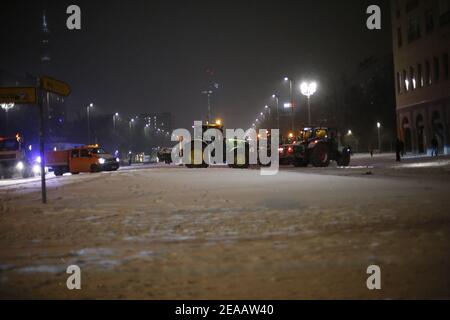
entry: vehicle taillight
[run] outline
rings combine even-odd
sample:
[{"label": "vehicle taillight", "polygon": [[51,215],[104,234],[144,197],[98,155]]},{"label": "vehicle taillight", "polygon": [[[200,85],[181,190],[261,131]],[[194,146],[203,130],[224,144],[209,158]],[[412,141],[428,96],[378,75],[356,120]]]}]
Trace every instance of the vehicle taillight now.
[{"label": "vehicle taillight", "polygon": [[291,147],[289,147],[288,150],[289,153],[293,153],[293,148]]},{"label": "vehicle taillight", "polygon": [[281,148],[278,148],[279,153],[283,153],[284,149],[280,147]]}]

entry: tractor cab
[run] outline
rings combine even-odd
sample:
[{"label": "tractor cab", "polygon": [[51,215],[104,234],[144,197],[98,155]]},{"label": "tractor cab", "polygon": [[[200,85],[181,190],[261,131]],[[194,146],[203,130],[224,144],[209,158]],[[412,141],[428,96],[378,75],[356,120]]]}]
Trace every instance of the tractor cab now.
[{"label": "tractor cab", "polygon": [[337,131],[334,129],[332,129],[324,127],[314,127],[312,128],[304,128],[300,133],[300,139],[298,140],[305,142],[309,142],[313,140],[317,140],[334,139],[337,137]]}]

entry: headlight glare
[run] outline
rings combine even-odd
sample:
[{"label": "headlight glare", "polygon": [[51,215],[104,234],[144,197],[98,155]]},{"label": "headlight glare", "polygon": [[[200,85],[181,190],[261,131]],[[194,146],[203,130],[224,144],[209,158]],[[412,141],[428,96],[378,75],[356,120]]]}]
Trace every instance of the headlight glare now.
[{"label": "headlight glare", "polygon": [[24,165],[22,161],[19,161],[16,166],[16,169],[20,171],[22,171],[24,169]]}]

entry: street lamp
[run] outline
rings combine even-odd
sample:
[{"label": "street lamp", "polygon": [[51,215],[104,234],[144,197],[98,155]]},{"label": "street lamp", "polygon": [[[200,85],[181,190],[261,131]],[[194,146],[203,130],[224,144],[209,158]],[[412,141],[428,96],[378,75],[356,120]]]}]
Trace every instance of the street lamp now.
[{"label": "street lamp", "polygon": [[211,96],[213,93],[213,91],[209,90],[205,91],[202,91],[202,95],[203,94],[207,95],[208,111],[207,118],[207,124],[211,123],[210,122],[211,116]]},{"label": "street lamp", "polygon": [[94,107],[94,105],[95,104],[91,103],[86,107],[87,115],[87,123],[88,139],[88,144],[90,144],[90,109]]},{"label": "street lamp", "polygon": [[307,96],[308,102],[308,125],[311,126],[311,117],[310,98],[313,94],[314,95],[317,90],[317,84],[316,82],[312,82],[308,83],[309,82],[303,82],[300,87],[301,91],[301,93],[305,96]]},{"label": "street lamp", "polygon": [[113,122],[114,130],[116,130],[116,122],[119,117],[119,113],[115,113],[113,116]]},{"label": "street lamp", "polygon": [[380,154],[381,152],[381,123],[379,122],[377,122],[378,138],[378,148]]},{"label": "street lamp", "polygon": [[274,95],[273,93],[272,98],[275,99],[276,103],[276,107],[277,119],[277,129],[281,128],[280,127],[279,110],[279,98],[275,93]]},{"label": "street lamp", "polygon": [[285,82],[289,82],[290,101],[290,105],[292,113],[291,114],[291,128],[293,132],[295,130],[294,127],[295,126],[294,121],[294,106],[293,89],[293,84],[292,80],[288,77],[285,77],[284,80]]},{"label": "street lamp", "polygon": [[13,103],[5,103],[0,105],[3,110],[5,110],[6,119],[5,134],[7,137],[8,133],[8,124],[9,118],[8,113],[10,109],[14,108],[15,104]]},{"label": "street lamp", "polygon": [[133,118],[129,121],[129,125],[130,139],[130,150],[132,147],[132,127],[135,121],[135,119]]}]

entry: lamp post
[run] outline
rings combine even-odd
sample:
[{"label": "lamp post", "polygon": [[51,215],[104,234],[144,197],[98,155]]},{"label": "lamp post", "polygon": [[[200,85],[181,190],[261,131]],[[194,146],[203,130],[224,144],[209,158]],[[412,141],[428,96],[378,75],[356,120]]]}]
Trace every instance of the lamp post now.
[{"label": "lamp post", "polygon": [[310,96],[314,95],[317,90],[317,84],[316,82],[312,82],[308,83],[309,82],[303,82],[300,87],[301,91],[302,94],[307,97],[308,103],[308,125],[310,126],[312,125],[311,118]]},{"label": "lamp post", "polygon": [[285,82],[289,82],[289,86],[291,110],[292,111],[291,116],[291,128],[294,133],[295,130],[294,109],[295,105],[294,107],[293,89],[293,84],[292,80],[288,77],[285,77],[284,80]]},{"label": "lamp post", "polygon": [[94,105],[95,104],[91,103],[86,107],[87,115],[87,122],[88,144],[90,144],[90,109],[94,107]]},{"label": "lamp post", "polygon": [[135,121],[135,119],[133,118],[129,121],[129,125],[130,141],[130,152],[132,148],[132,127]]},{"label": "lamp post", "polygon": [[8,135],[9,123],[9,118],[8,113],[10,109],[14,108],[14,103],[5,103],[0,105],[3,110],[5,110],[6,123],[5,126],[5,133],[6,137]]},{"label": "lamp post", "polygon": [[114,131],[116,131],[116,122],[119,117],[119,113],[115,113],[113,116],[113,123]]},{"label": "lamp post", "polygon": [[201,93],[207,95],[208,112],[207,115],[207,124],[211,123],[210,122],[211,116],[211,96],[213,93],[213,91],[209,90],[205,91],[204,91]]},{"label": "lamp post", "polygon": [[272,98],[275,99],[276,103],[276,107],[277,121],[277,129],[280,129],[280,125],[279,112],[279,98],[275,93],[274,95],[273,93]]},{"label": "lamp post", "polygon": [[380,154],[381,152],[381,123],[379,122],[377,122],[378,139],[378,148]]}]

